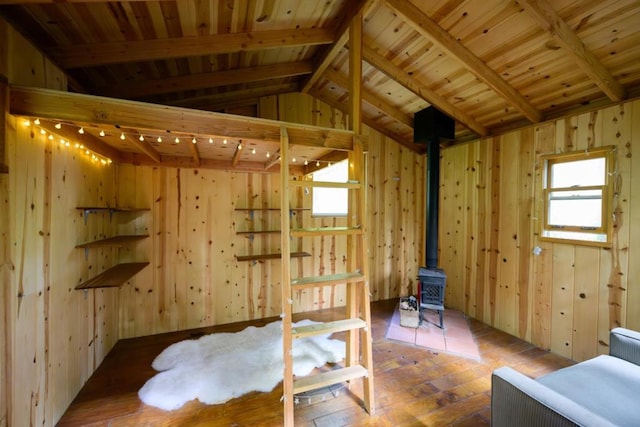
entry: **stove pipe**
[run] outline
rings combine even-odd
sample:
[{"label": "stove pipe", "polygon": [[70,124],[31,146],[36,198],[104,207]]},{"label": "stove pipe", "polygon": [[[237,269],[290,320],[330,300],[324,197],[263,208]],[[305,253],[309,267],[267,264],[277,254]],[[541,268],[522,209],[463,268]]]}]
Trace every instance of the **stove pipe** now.
[{"label": "stove pipe", "polygon": [[414,143],[427,145],[427,185],[426,210],[427,218],[426,247],[426,265],[428,269],[436,269],[438,264],[438,217],[439,183],[440,139],[454,139],[455,121],[434,107],[429,107],[414,114]]}]

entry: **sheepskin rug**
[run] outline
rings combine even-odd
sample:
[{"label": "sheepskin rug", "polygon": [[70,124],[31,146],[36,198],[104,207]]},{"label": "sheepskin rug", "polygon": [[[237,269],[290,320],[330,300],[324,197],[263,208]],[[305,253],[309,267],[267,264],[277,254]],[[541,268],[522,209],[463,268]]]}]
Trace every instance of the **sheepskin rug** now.
[{"label": "sheepskin rug", "polygon": [[[141,400],[146,404],[166,410],[178,409],[190,400],[197,399],[206,404],[219,404],[252,391],[269,392],[283,380],[282,331],[282,321],[276,321],[261,327],[249,327],[237,333],[218,333],[204,336],[196,340],[187,340],[176,343],[165,349],[152,363],[152,367],[160,372],[145,383],[138,393]],[[338,340],[330,339],[328,334],[301,339],[294,340],[293,351],[293,369],[296,376],[309,375],[314,368],[341,361],[345,356],[345,342]],[[298,326],[315,323],[307,319],[294,324]]]}]

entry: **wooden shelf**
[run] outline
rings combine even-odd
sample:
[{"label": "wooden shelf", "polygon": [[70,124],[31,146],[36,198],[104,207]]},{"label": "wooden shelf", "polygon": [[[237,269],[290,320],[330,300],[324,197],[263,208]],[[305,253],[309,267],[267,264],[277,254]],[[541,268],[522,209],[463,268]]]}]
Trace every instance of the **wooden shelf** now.
[{"label": "wooden shelf", "polygon": [[332,235],[349,235],[362,234],[362,230],[361,227],[321,227],[317,228],[311,228],[291,229],[291,237],[313,236]]},{"label": "wooden shelf", "polygon": [[293,180],[289,182],[290,186],[295,187],[311,187],[334,188],[359,189],[361,188],[361,183],[357,181],[339,182],[312,181],[305,181]]},{"label": "wooden shelf", "polygon": [[345,319],[336,321],[319,323],[292,328],[292,337],[295,339],[306,338],[304,337],[314,336],[364,328],[366,327],[366,322],[359,318],[355,318],[351,319]]},{"label": "wooden shelf", "polygon": [[366,377],[368,374],[367,369],[360,365],[349,367],[334,370],[314,375],[304,377],[294,380],[293,394],[297,394],[329,386],[335,384],[359,378]]},{"label": "wooden shelf", "polygon": [[[235,211],[279,211],[282,209],[278,208],[235,208]],[[308,211],[312,209],[308,208],[290,208],[287,210],[292,211]]]},{"label": "wooden shelf", "polygon": [[118,247],[140,240],[150,237],[147,235],[124,235],[122,236],[117,236],[77,245],[76,248],[83,248],[87,249],[91,248],[109,246],[114,246]]},{"label": "wooden shelf", "polygon": [[356,282],[364,280],[364,276],[358,272],[353,273],[344,273],[331,275],[313,276],[293,279],[291,283],[296,288],[317,286],[321,285],[322,286],[351,282]]},{"label": "wooden shelf", "polygon": [[[282,259],[282,253],[273,253],[271,254],[260,254],[241,256],[236,256],[237,261],[255,261],[277,259]],[[311,256],[311,254],[304,252],[293,252],[290,254],[291,258],[295,258]]]},{"label": "wooden shelf", "polygon": [[142,262],[140,263],[127,263],[119,264],[86,281],[75,287],[76,290],[109,287],[119,287],[129,279],[149,264],[149,262]]},{"label": "wooden shelf", "polygon": [[264,234],[279,234],[282,232],[279,230],[257,230],[255,231],[237,231],[236,234],[239,235],[245,235]]}]

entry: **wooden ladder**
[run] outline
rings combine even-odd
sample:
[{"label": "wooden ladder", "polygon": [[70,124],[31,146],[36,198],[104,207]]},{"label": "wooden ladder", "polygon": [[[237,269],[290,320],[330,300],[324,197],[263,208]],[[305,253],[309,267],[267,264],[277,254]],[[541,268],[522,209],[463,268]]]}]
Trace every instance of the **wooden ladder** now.
[{"label": "wooden ladder", "polygon": [[[307,277],[291,278],[291,261],[289,256],[282,256],[283,349],[284,353],[283,401],[284,405],[284,426],[294,426],[294,398],[296,394],[362,378],[363,382],[363,404],[369,414],[374,415],[374,394],[370,302],[367,260],[365,242],[365,209],[364,156],[362,143],[354,138],[354,149],[349,152],[349,180],[345,183],[335,183],[291,180],[289,174],[289,145],[286,128],[281,128],[281,206],[285,207],[281,216],[282,238],[281,245],[283,254],[291,252],[291,237],[347,235],[347,272],[338,274]],[[349,189],[349,210],[347,227],[328,227],[301,229],[290,229],[290,216],[285,213],[290,201],[290,189],[297,186],[345,188]],[[346,359],[342,368],[294,379],[291,353],[294,340],[306,337],[347,331],[346,348]],[[305,288],[325,286],[346,283],[346,311],[344,319],[301,327],[292,327],[293,291]]]}]

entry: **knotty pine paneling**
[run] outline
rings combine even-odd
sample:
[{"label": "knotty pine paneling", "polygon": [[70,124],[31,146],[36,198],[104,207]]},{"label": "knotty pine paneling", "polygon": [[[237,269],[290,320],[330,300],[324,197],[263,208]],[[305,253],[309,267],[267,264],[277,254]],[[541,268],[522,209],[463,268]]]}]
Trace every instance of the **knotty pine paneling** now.
[{"label": "knotty pine paneling", "polygon": [[[151,237],[141,244],[139,255],[147,253],[151,266],[132,278],[131,284],[121,288],[119,297],[121,338],[277,316],[281,314],[280,277],[280,261],[238,262],[234,255],[242,255],[280,252],[280,234],[238,235],[238,231],[280,229],[280,211],[236,211],[236,208],[279,208],[279,175],[212,170],[141,167],[120,164],[116,169],[118,174],[117,199],[126,205],[135,200],[138,205],[151,208],[146,225]],[[367,128],[369,151],[366,156],[367,180],[368,250],[372,299],[381,300],[415,293],[417,271],[424,257],[425,158]],[[345,115],[306,95],[291,94],[263,99],[259,106],[262,117],[323,126],[345,127]],[[346,272],[346,236],[293,238],[292,251],[306,251],[312,256],[293,260],[293,277]],[[300,312],[343,306],[345,301],[344,284],[321,288],[299,290],[293,295],[294,311]],[[292,213],[292,227],[346,226],[346,218],[313,218],[309,210]],[[291,195],[292,208],[311,208],[311,196],[302,188],[295,188]]]},{"label": "knotty pine paneling", "polygon": [[[583,360],[608,351],[608,332],[612,327],[623,326],[638,329],[640,325],[640,310],[637,303],[640,287],[636,283],[640,273],[640,266],[629,258],[640,249],[640,193],[636,175],[640,175],[640,165],[633,155],[634,148],[640,147],[640,100],[543,123],[499,136],[447,148],[442,151],[440,201],[440,264],[448,274],[446,306],[464,311],[470,316],[559,354],[578,360]],[[577,151],[607,145],[616,145],[616,186],[613,247],[605,249],[541,241],[538,236],[542,212],[542,155],[557,152]],[[543,249],[540,256],[532,255],[535,245]]]}]

